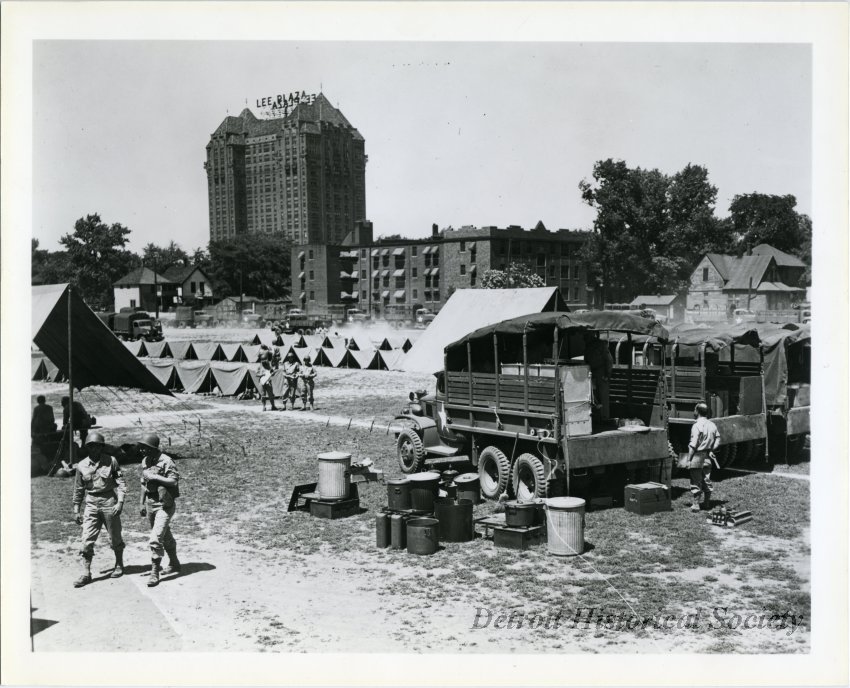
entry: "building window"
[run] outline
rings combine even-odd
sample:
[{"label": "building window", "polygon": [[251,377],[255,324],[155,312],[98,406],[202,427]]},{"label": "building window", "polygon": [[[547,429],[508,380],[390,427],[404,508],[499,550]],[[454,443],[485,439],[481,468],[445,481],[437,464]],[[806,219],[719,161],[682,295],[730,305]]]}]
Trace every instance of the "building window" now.
[{"label": "building window", "polygon": [[471,264],[476,262],[476,251],[474,247],[470,250],[469,260]]},{"label": "building window", "polygon": [[412,298],[414,299],[418,299],[418,291],[417,289],[413,289],[412,292]]},{"label": "building window", "polygon": [[466,250],[466,242],[462,240],[460,243],[460,252],[465,252]]},{"label": "building window", "polygon": [[471,271],[470,276],[470,286],[475,286],[476,282],[476,273]]},{"label": "building window", "polygon": [[433,301],[438,302],[440,301],[440,295],[439,291],[432,291]]},{"label": "building window", "polygon": [[311,270],[309,272],[309,280],[312,281],[314,280],[314,272],[315,271]]},{"label": "building window", "polygon": [[366,249],[362,249],[361,252],[361,256],[362,258],[366,258],[367,256],[367,251]]},{"label": "building window", "polygon": [[412,267],[411,270],[411,277],[416,279],[418,272],[416,267]]},{"label": "building window", "polygon": [[130,306],[131,308],[135,308],[137,303],[135,299],[131,299],[130,302]]},{"label": "building window", "polygon": [[415,245],[411,247],[411,252],[413,257],[416,257],[418,254],[418,247]]},{"label": "building window", "polygon": [[364,300],[368,299],[367,298],[367,294],[366,290],[362,290],[361,293],[361,298]]},{"label": "building window", "polygon": [[708,281],[709,277],[709,270],[707,267],[702,269],[702,281],[704,282]]},{"label": "building window", "polygon": [[190,290],[192,294],[195,294],[196,292],[196,282],[192,281],[190,284]]},{"label": "building window", "polygon": [[465,275],[466,273],[466,266],[465,264],[461,264],[460,267],[460,275]]},{"label": "building window", "polygon": [[546,259],[545,254],[542,254],[542,253],[537,255],[537,267],[545,267]]},{"label": "building window", "polygon": [[430,275],[426,275],[425,278],[425,287],[428,288],[431,286],[431,277]]},{"label": "building window", "polygon": [[309,260],[313,260],[314,258],[314,253],[313,249],[310,249],[309,252],[308,256]]},{"label": "building window", "polygon": [[366,270],[362,270],[360,271],[361,275],[361,279],[365,279],[366,277]]},{"label": "building window", "polygon": [[382,255],[382,264],[384,268],[389,267],[389,257],[388,255],[384,255],[383,257]]},{"label": "building window", "polygon": [[201,295],[203,295],[205,290],[205,284],[202,280],[198,284],[198,290]]},{"label": "building window", "polygon": [[315,301],[315,293],[314,291],[310,291],[309,295],[309,299],[312,301]]}]

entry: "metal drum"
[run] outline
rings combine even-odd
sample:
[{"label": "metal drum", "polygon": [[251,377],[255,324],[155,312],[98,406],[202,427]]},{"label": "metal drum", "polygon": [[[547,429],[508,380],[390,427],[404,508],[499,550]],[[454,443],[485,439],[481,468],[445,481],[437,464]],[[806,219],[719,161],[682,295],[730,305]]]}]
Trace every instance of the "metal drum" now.
[{"label": "metal drum", "polygon": [[319,466],[319,478],[317,490],[321,499],[346,499],[350,492],[350,474],[351,454],[342,452],[327,452],[318,454]]},{"label": "metal drum", "polygon": [[457,490],[456,496],[458,500],[464,499],[469,500],[475,505],[481,503],[480,480],[478,473],[466,473],[456,477],[454,480]]},{"label": "metal drum", "polygon": [[474,536],[473,517],[473,506],[471,500],[438,499],[435,504],[435,516],[439,523],[439,540],[445,542],[467,542],[472,540]]},{"label": "metal drum", "polygon": [[438,547],[438,535],[439,523],[437,519],[431,518],[419,518],[411,519],[407,524],[407,549],[410,554],[430,555],[436,552]]},{"label": "metal drum", "polygon": [[584,528],[585,500],[573,497],[557,497],[545,500],[547,523],[547,535],[548,553],[559,556],[574,556],[582,553],[584,549]]},{"label": "metal drum", "polygon": [[434,503],[438,493],[440,476],[437,472],[424,472],[410,475],[409,478],[411,485],[411,489],[410,493],[411,499],[411,509],[424,513],[431,513],[434,509]]},{"label": "metal drum", "polygon": [[391,538],[390,545],[392,549],[404,549],[406,542],[406,528],[405,519],[402,515],[394,514],[390,516],[391,532]]},{"label": "metal drum", "polygon": [[407,478],[393,479],[387,480],[388,508],[400,511],[411,509],[410,498],[411,484]]},{"label": "metal drum", "polygon": [[380,512],[376,516],[376,546],[379,548],[385,548],[389,547],[391,540],[391,532],[390,528],[391,524],[390,519],[388,514]]}]

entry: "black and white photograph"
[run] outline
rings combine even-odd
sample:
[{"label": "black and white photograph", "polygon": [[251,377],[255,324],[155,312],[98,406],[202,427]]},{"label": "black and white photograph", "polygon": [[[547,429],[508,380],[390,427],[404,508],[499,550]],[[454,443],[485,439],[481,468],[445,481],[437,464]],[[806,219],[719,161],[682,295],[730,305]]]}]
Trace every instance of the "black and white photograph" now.
[{"label": "black and white photograph", "polygon": [[[3,656],[16,658],[8,680],[17,684],[180,683],[556,684],[567,683],[823,684],[847,682],[847,5],[731,4],[681,10],[600,3],[459,3],[456,8],[396,3],[270,3],[250,9],[229,4],[10,3],[3,7],[3,488]],[[16,440],[30,415],[30,473]],[[104,657],[109,675],[76,658]]]}]

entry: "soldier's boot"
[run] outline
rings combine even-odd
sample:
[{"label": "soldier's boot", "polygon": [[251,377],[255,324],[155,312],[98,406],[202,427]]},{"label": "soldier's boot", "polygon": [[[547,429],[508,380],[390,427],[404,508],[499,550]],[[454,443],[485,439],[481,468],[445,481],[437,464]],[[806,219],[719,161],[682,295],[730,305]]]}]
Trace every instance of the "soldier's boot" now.
[{"label": "soldier's boot", "polygon": [[181,564],[177,556],[176,548],[167,551],[169,561],[168,565],[161,569],[161,573],[164,577],[166,575],[179,574],[181,570]]},{"label": "soldier's boot", "polygon": [[114,549],[115,555],[115,565],[111,574],[110,575],[111,578],[118,578],[122,576],[124,572],[123,569],[123,547]]},{"label": "soldier's boot", "polygon": [[74,588],[80,588],[92,582],[91,571],[91,567],[92,555],[83,555],[83,573],[74,583]]},{"label": "soldier's boot", "polygon": [[147,587],[154,587],[158,585],[160,581],[161,568],[160,565],[162,560],[158,558],[156,559],[152,559],[152,564],[151,569],[147,583]]},{"label": "soldier's boot", "polygon": [[711,498],[712,490],[704,490],[704,500],[702,506],[702,510],[710,510]]}]

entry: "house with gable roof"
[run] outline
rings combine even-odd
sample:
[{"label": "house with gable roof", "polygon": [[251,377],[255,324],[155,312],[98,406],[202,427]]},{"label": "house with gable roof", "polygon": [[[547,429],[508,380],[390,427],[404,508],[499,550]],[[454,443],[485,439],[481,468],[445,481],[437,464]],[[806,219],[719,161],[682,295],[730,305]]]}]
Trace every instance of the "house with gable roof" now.
[{"label": "house with gable roof", "polygon": [[182,303],[194,303],[201,304],[210,302],[214,296],[209,277],[199,267],[192,265],[173,265],[163,272],[165,278],[177,285],[177,296]]},{"label": "house with gable roof", "polygon": [[159,311],[166,310],[173,306],[177,292],[177,285],[163,275],[155,272],[147,267],[141,267],[132,270],[117,281],[113,283],[114,309],[119,312],[123,308],[138,308],[148,311],[156,311],[158,301]]},{"label": "house with gable roof", "polygon": [[690,276],[686,308],[695,311],[723,311],[730,313],[739,307],[757,311],[785,310],[805,298],[806,288],[799,283],[807,266],[800,260],[765,243],[753,248],[750,255],[738,256],[710,253],[703,256]]}]

